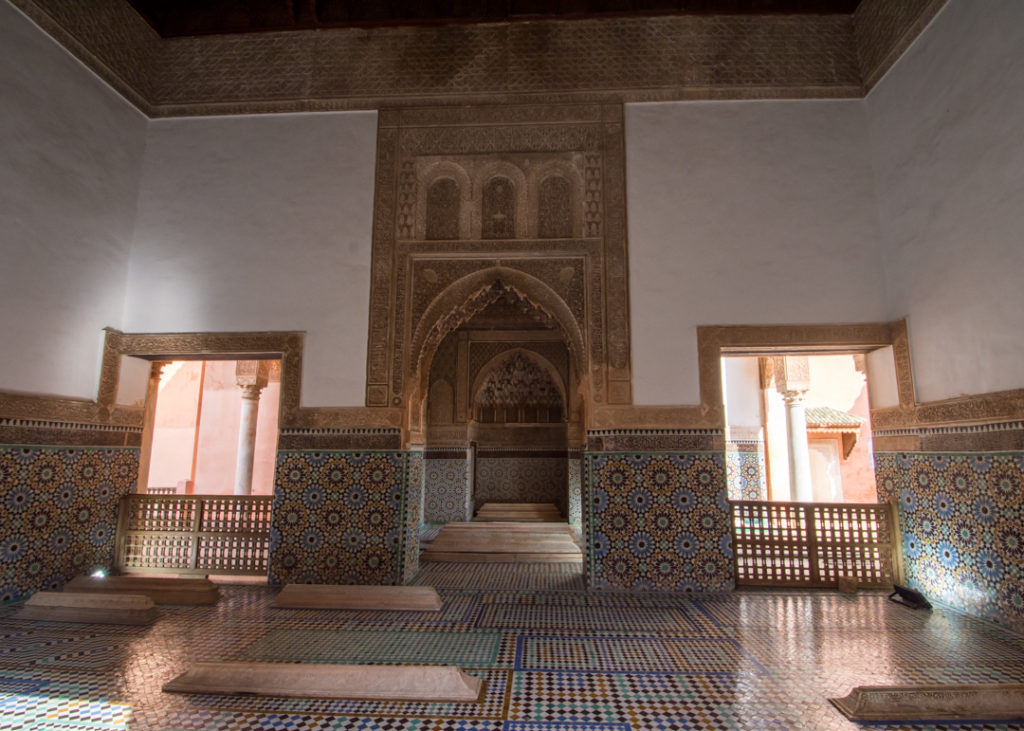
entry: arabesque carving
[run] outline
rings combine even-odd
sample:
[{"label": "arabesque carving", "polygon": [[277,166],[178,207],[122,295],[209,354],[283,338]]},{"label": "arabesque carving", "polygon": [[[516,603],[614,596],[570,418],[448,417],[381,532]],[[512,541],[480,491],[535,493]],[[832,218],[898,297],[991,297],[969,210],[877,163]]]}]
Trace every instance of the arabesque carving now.
[{"label": "arabesque carving", "polygon": [[477,421],[509,423],[518,422],[544,422],[561,420],[564,407],[564,395],[553,379],[551,372],[539,366],[536,361],[521,352],[516,352],[486,374],[474,398],[474,409]]},{"label": "arabesque carving", "polygon": [[[500,108],[486,107],[399,109],[381,111],[379,123],[366,404],[375,407],[403,407],[415,413],[426,390],[422,381],[427,352],[434,350],[442,337],[495,300],[494,281],[511,290],[542,323],[559,323],[593,403],[627,404],[631,401],[623,127],[621,107],[597,105],[526,106]],[[459,211],[453,204],[437,207],[458,220],[458,241],[426,237],[427,231],[454,234],[454,221],[428,223],[428,188],[443,177],[454,181],[459,187]],[[441,309],[435,303],[455,286],[461,293]],[[462,291],[464,278],[483,275],[473,291]],[[559,244],[538,246],[536,239],[541,230]],[[481,273],[499,268],[509,273],[494,278]],[[543,286],[521,285],[516,278],[543,282]],[[404,170],[416,170],[410,190]],[[541,207],[547,217],[541,225]]]}]

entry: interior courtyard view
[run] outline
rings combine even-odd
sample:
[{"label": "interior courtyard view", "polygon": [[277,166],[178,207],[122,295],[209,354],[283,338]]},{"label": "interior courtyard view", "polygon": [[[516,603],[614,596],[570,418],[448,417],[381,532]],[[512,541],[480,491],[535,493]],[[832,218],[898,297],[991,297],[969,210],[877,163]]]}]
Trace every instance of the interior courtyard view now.
[{"label": "interior courtyard view", "polygon": [[414,731],[678,731],[684,729],[1024,729],[1024,3],[1019,0],[390,0],[0,0],[0,625],[0,729],[314,729]]}]

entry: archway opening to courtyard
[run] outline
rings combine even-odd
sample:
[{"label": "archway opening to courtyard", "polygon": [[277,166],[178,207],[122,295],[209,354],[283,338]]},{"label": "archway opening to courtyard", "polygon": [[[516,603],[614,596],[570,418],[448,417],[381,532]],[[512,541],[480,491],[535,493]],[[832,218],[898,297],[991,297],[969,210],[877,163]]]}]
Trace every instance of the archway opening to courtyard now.
[{"label": "archway opening to courtyard", "polygon": [[158,364],[147,402],[151,420],[147,425],[145,462],[140,471],[139,492],[160,495],[273,495],[281,380],[280,360],[176,360]]},{"label": "archway opening to courtyard", "polygon": [[725,410],[727,480],[730,499],[836,503],[877,503],[872,447],[866,355],[849,353],[784,354],[765,356],[727,356],[722,358],[722,381]]},{"label": "archway opening to courtyard", "polygon": [[[445,524],[481,521],[498,506],[514,515],[545,504],[554,508],[535,508],[551,522],[560,522],[567,528],[563,533],[571,543],[570,523],[578,530],[581,512],[578,463],[579,455],[571,449],[572,434],[582,434],[582,403],[577,366],[560,325],[518,291],[499,282],[492,284],[485,304],[443,336],[429,359],[424,412],[424,473],[423,486],[424,560],[437,560],[430,543]],[[494,534],[499,529],[481,525],[476,534]],[[522,551],[514,560],[530,560]],[[447,544],[448,530],[437,541]]]},{"label": "archway opening to courtyard", "polygon": [[188,576],[204,576],[221,581],[263,583],[267,581],[281,390],[281,358],[240,359],[227,355],[221,359],[151,360],[144,404],[143,432],[137,493],[123,497],[119,506],[114,569],[122,573],[169,573]]}]

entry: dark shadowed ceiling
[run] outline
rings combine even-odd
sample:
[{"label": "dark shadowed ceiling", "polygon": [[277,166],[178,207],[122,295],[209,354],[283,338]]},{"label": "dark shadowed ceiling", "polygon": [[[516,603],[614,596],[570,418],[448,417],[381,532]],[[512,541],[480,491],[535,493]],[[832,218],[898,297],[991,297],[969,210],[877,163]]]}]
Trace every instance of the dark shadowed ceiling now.
[{"label": "dark shadowed ceiling", "polygon": [[368,2],[356,0],[128,0],[162,37],[394,25],[463,23],[688,14],[706,15],[725,14],[850,14],[861,0],[395,0]]}]

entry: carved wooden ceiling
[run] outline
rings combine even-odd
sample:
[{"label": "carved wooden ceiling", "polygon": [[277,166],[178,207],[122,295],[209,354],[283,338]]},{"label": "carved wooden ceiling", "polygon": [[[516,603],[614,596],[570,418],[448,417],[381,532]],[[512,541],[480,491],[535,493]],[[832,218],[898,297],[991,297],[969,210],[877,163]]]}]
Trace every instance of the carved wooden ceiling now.
[{"label": "carved wooden ceiling", "polygon": [[398,0],[367,2],[356,0],[127,0],[163,38],[170,37],[349,27],[465,23],[667,15],[796,14],[852,14],[861,0],[555,0]]}]

